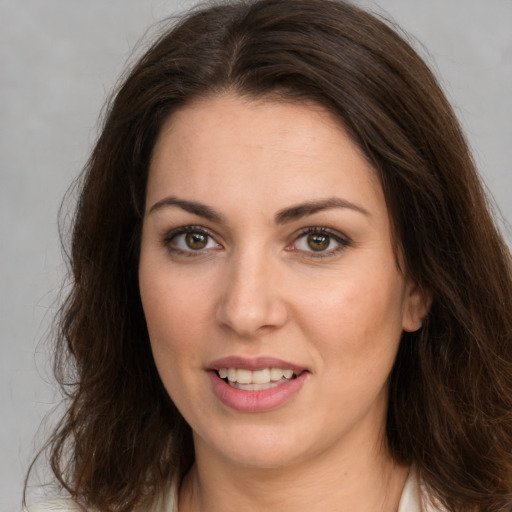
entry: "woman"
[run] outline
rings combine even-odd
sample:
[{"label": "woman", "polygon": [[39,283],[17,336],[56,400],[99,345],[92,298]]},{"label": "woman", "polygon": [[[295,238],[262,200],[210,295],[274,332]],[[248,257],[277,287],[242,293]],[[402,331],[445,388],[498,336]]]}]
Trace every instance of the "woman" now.
[{"label": "woman", "polygon": [[71,258],[74,286],[62,311],[57,360],[58,377],[69,396],[69,408],[49,443],[53,472],[73,499],[49,505],[68,510],[80,504],[103,511],[160,508],[173,511],[268,510],[497,511],[512,508],[512,278],[509,253],[495,227],[459,124],[431,73],[412,49],[387,25],[350,4],[320,0],[265,0],[214,6],[191,14],[161,36],[126,77],[110,106],[102,132],[84,174],[74,225]]}]

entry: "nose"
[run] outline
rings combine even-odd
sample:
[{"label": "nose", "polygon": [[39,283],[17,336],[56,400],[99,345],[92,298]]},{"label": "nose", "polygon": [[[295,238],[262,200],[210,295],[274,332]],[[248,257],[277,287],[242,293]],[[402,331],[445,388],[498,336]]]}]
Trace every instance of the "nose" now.
[{"label": "nose", "polygon": [[226,277],[217,309],[217,319],[220,324],[237,334],[241,338],[250,339],[272,331],[284,325],[288,318],[288,308],[283,296],[283,287],[276,264],[272,259],[260,254],[245,254],[238,257],[229,263]]}]

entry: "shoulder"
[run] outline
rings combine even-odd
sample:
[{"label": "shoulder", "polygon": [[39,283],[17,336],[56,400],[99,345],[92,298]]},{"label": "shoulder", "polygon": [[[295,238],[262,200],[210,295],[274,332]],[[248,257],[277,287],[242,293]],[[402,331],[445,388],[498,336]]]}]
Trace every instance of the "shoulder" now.
[{"label": "shoulder", "polygon": [[22,512],[83,512],[85,511],[84,507],[80,505],[76,502],[70,498],[55,498],[42,501],[36,502],[26,507]]}]

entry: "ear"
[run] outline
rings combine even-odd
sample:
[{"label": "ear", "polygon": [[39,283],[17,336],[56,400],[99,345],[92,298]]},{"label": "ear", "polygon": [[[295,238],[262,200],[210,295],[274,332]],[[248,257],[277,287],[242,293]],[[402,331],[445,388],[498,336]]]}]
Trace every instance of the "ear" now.
[{"label": "ear", "polygon": [[407,332],[413,332],[418,330],[422,327],[422,323],[430,308],[433,299],[431,291],[422,289],[415,283],[409,280],[406,285],[405,290],[405,294],[403,303],[402,324],[402,329]]}]

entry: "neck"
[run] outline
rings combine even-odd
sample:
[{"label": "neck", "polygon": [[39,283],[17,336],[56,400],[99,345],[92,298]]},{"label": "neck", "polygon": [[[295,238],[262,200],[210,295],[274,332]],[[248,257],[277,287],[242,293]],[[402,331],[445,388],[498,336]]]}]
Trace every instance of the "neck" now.
[{"label": "neck", "polygon": [[363,451],[361,446],[354,446],[340,454],[332,450],[304,461],[278,468],[261,468],[247,467],[216,459],[211,453],[207,455],[208,449],[196,441],[196,462],[186,477],[180,490],[179,512],[215,512],[262,511],[275,512],[289,509],[298,512],[312,512],[330,510],[338,512],[396,512],[409,468],[395,464],[385,449],[370,447]]}]

